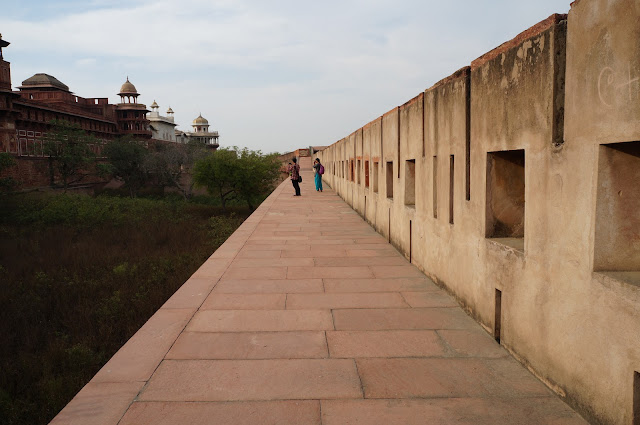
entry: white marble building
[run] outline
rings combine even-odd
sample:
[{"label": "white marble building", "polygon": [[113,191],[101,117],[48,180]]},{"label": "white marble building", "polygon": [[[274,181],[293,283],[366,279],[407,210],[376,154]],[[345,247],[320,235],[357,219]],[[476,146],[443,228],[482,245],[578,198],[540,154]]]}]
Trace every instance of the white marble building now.
[{"label": "white marble building", "polygon": [[150,122],[150,126],[152,131],[152,138],[154,139],[173,142],[177,142],[175,129],[176,125],[174,121],[174,111],[169,107],[167,111],[167,116],[161,116],[159,112],[159,107],[155,100],[154,101],[151,106],[152,111],[147,114],[147,118]]}]

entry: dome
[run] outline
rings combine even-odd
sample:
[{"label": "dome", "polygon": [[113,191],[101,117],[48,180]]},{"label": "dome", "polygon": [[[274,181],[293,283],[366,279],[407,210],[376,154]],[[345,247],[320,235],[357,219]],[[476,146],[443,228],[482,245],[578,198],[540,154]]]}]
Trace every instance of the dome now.
[{"label": "dome", "polygon": [[208,120],[202,117],[201,113],[197,118],[193,120],[193,125],[209,125]]},{"label": "dome", "polygon": [[159,107],[155,100],[154,100],[152,104],[149,106],[152,108],[159,108]]},{"label": "dome", "polygon": [[21,89],[36,88],[55,88],[63,90],[69,92],[69,87],[61,82],[53,76],[43,73],[38,73],[23,81]]},{"label": "dome", "polygon": [[169,107],[166,113],[169,114],[173,114],[174,112],[171,107]]},{"label": "dome", "polygon": [[120,93],[123,94],[138,94],[138,93],[135,87],[131,82],[130,84],[128,77],[125,83],[121,86]]}]

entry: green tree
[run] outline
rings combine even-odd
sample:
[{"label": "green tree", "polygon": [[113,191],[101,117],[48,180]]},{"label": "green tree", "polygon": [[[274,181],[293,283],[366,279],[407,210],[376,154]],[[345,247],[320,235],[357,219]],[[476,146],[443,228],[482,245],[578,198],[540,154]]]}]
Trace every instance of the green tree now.
[{"label": "green tree", "polygon": [[97,139],[83,130],[79,125],[62,120],[52,120],[50,129],[44,139],[44,153],[48,156],[49,162],[50,184],[54,186],[56,173],[59,177],[65,192],[70,184],[77,183],[92,173],[92,166],[95,162],[96,157],[91,146],[98,143]]},{"label": "green tree", "polygon": [[238,197],[246,202],[250,209],[254,211],[254,206],[261,201],[264,196],[272,191],[279,177],[281,164],[278,160],[278,154],[263,155],[261,151],[252,151],[245,148],[237,152],[238,154],[237,177],[238,183]]},{"label": "green tree", "polygon": [[237,195],[236,169],[237,165],[238,157],[236,150],[229,148],[221,148],[194,163],[193,172],[193,179],[196,186],[205,187],[209,193],[211,195],[219,198],[222,204],[223,210],[226,210],[226,205],[229,200],[234,199]]},{"label": "green tree", "polygon": [[148,180],[148,172],[144,165],[149,152],[143,142],[133,140],[126,138],[122,138],[109,143],[104,147],[103,152],[109,163],[101,165],[101,170],[103,175],[110,175],[116,179],[122,181],[129,192],[131,197],[135,198],[139,189],[143,187]]},{"label": "green tree", "polygon": [[[5,170],[15,165],[16,163],[15,159],[13,158],[11,154],[2,152],[4,153],[0,153],[0,174]],[[15,180],[11,177],[4,177],[0,179],[0,191],[8,191],[13,189],[16,184]]]},{"label": "green tree", "polygon": [[219,198],[224,210],[228,201],[236,199],[244,201],[252,209],[267,194],[271,191],[278,178],[280,165],[275,154],[265,155],[258,151],[252,151],[245,148],[241,150],[236,147],[219,149],[210,155],[196,162],[193,169],[193,178],[197,186],[206,187],[210,194]]}]

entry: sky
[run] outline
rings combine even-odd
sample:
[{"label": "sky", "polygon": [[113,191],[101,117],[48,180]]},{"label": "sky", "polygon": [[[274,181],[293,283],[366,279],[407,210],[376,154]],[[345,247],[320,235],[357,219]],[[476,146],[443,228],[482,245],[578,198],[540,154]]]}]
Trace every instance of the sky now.
[{"label": "sky", "polygon": [[180,130],[189,131],[192,120],[201,113],[220,134],[220,146],[238,146],[265,152],[288,152],[301,147],[331,145],[394,107],[401,105],[438,81],[554,13],[568,13],[570,0],[331,0],[319,1],[297,0],[1,0],[0,33],[11,45],[3,50],[5,60],[10,61],[14,89],[35,73],[49,73],[70,87],[71,92],[83,97],[108,97],[111,103],[119,103],[118,90],[128,77],[140,93],[139,102],[149,106],[155,99],[162,115],[171,106]]}]

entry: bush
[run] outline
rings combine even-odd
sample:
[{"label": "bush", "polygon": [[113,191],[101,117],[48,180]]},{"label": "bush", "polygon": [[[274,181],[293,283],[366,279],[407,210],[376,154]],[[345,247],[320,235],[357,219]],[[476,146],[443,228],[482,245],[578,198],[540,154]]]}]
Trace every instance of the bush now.
[{"label": "bush", "polygon": [[6,196],[7,202],[0,203],[0,282],[4,282],[0,296],[0,374],[0,424],[47,424],[99,369],[190,276],[241,223],[246,215],[215,215],[221,207],[189,203],[175,199],[161,200],[97,197],[73,195],[43,196],[22,194]]}]

